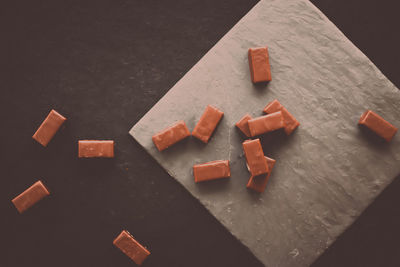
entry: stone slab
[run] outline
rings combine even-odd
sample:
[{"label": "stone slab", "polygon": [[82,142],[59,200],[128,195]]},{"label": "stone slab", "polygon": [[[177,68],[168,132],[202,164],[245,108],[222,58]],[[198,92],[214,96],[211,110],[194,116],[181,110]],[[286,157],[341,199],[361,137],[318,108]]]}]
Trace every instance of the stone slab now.
[{"label": "stone slab", "polygon": [[[400,92],[374,65],[360,50],[356,47],[316,8],[308,0],[262,0],[225,35],[131,130],[130,134],[161,164],[166,171],[186,188],[235,236],[244,244],[267,266],[308,266],[340,235],[400,172],[400,138],[399,134],[389,143],[385,143],[357,126],[358,119],[366,109],[372,109],[396,126],[400,127]],[[279,131],[262,137],[262,142],[265,154],[277,160],[274,170],[264,193],[260,194],[246,190],[246,183],[250,175],[247,170],[241,144],[244,139],[234,125],[246,112],[254,116],[262,115],[264,105],[276,98],[300,121],[301,125],[289,138]],[[209,143],[206,145],[191,137],[160,153],[152,143],[151,135],[178,120],[184,119],[191,131],[208,103],[224,111],[225,115]],[[248,47],[269,46],[272,80],[269,84],[255,85],[251,84],[247,58]],[[194,164],[221,159],[230,159],[232,178],[199,184],[194,183],[192,168]]]}]

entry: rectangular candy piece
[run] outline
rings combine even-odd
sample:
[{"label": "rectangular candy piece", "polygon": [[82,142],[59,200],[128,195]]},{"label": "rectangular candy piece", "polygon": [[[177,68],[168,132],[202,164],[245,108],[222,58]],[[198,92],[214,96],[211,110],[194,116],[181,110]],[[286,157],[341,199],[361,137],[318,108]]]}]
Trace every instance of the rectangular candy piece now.
[{"label": "rectangular candy piece", "polygon": [[374,112],[370,110],[367,110],[367,111],[363,113],[358,123],[367,127],[378,135],[385,139],[385,140],[389,142],[393,137],[396,133],[398,129],[380,116]]},{"label": "rectangular candy piece", "polygon": [[118,237],[114,239],[113,244],[129,257],[138,265],[141,265],[146,258],[150,255],[150,252],[138,242],[137,242],[129,232],[125,230],[123,230],[119,235]]},{"label": "rectangular candy piece", "polygon": [[248,121],[252,119],[252,117],[248,114],[247,114],[241,118],[241,119],[234,125],[240,129],[242,133],[248,137],[252,137],[251,136],[250,130],[248,125]]},{"label": "rectangular candy piece", "polygon": [[22,193],[13,199],[12,202],[20,213],[22,213],[39,201],[50,194],[48,190],[40,180],[27,189]]},{"label": "rectangular candy piece", "polygon": [[250,172],[252,176],[256,176],[268,173],[269,170],[267,162],[265,159],[264,153],[259,139],[256,139],[252,140],[247,140],[242,144],[246,159],[247,164]]},{"label": "rectangular candy piece", "polygon": [[265,158],[266,160],[268,165],[269,171],[268,173],[263,175],[257,176],[251,176],[248,182],[246,187],[250,189],[254,190],[260,193],[264,192],[265,189],[270,176],[271,176],[272,171],[276,162],[276,160],[266,157]]},{"label": "rectangular candy piece", "polygon": [[282,113],[283,112],[280,111],[273,113],[252,119],[248,121],[250,132],[252,137],[259,135],[273,131],[283,128],[285,126]]},{"label": "rectangular candy piece", "polygon": [[282,113],[285,126],[284,129],[286,134],[289,135],[297,128],[300,124],[290,112],[282,105],[280,103],[277,99],[275,99],[267,105],[264,109],[264,113],[270,114],[276,112],[281,111]]},{"label": "rectangular candy piece", "polygon": [[184,121],[182,120],[177,122],[171,126],[154,135],[153,136],[152,138],[153,142],[159,151],[162,151],[167,148],[180,141],[189,136],[190,136],[190,133]]},{"label": "rectangular candy piece", "polygon": [[54,136],[63,123],[65,122],[66,118],[54,110],[53,111],[52,109],[46,118],[39,127],[32,137],[34,139],[46,148],[47,145]]},{"label": "rectangular candy piece", "polygon": [[79,140],[78,143],[78,157],[81,158],[113,158],[114,156],[114,141],[112,140]]},{"label": "rectangular candy piece", "polygon": [[215,160],[217,161],[213,161],[202,164],[198,164],[193,166],[193,172],[195,180],[196,183],[211,180],[222,178],[226,178],[230,177],[230,171],[229,160]]},{"label": "rectangular candy piece", "polygon": [[266,47],[261,47],[257,48],[250,48],[248,51],[248,58],[251,76],[251,79],[253,83],[264,82],[271,81],[271,73],[269,61],[269,57],[268,48]]},{"label": "rectangular candy piece", "polygon": [[208,105],[205,110],[196,126],[195,127],[192,133],[192,135],[200,140],[205,143],[209,143],[208,142],[211,136],[222,117],[224,113],[216,108],[210,105]]}]

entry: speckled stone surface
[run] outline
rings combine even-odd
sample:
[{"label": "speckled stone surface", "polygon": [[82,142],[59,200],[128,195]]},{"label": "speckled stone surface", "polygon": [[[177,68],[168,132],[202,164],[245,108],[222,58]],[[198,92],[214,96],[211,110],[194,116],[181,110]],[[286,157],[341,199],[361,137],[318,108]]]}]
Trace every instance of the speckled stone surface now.
[{"label": "speckled stone surface", "polygon": [[[203,203],[212,214],[240,240],[267,266],[308,266],[347,228],[374,199],[400,172],[400,135],[395,136],[391,143],[386,143],[358,127],[357,122],[364,110],[372,109],[396,126],[400,126],[400,93],[390,81],[316,8],[307,0],[264,0],[259,3],[212,48],[146,115],[131,129],[130,134],[175,178]],[[302,124],[289,138],[278,132],[265,136],[262,141],[265,154],[277,160],[273,173],[263,194],[252,193],[245,188],[250,175],[247,171],[241,145],[242,137],[234,125],[247,111],[253,116],[261,115],[265,105],[276,97]],[[208,103],[222,110],[225,115],[207,146],[192,137],[160,153],[152,143],[151,135],[176,121],[184,119],[191,131]],[[248,47],[268,45],[272,70],[272,83],[254,86],[250,81],[247,54]],[[203,184],[195,184],[192,173],[193,164],[220,159],[230,159],[232,178]]]}]

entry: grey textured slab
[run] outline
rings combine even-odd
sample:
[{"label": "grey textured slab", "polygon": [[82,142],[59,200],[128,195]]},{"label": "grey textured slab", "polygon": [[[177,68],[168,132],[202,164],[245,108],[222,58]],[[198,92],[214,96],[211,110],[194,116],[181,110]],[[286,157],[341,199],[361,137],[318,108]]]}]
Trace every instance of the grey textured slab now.
[{"label": "grey textured slab", "polygon": [[[338,237],[400,172],[400,135],[395,136],[390,144],[380,143],[357,127],[357,121],[364,110],[372,109],[394,124],[400,127],[400,93],[364,55],[316,8],[306,0],[264,0],[259,3],[212,48],[146,115],[131,129],[130,134],[175,178],[206,206],[212,214],[240,240],[267,266],[308,266]],[[250,175],[246,169],[241,144],[243,139],[233,125],[247,112],[260,116],[263,106],[275,98],[279,99],[302,124],[292,136],[287,137],[277,132],[263,139],[264,153],[278,160],[266,190],[263,194],[252,193],[244,187]],[[151,140],[152,134],[182,118],[192,130],[207,104],[212,104],[224,111],[225,115],[209,144],[205,145],[191,137],[161,153],[157,151]],[[247,54],[248,47],[269,45],[273,80],[269,85],[255,86],[250,82]],[[218,159],[230,159],[232,175],[229,179],[195,185],[191,165]]]}]

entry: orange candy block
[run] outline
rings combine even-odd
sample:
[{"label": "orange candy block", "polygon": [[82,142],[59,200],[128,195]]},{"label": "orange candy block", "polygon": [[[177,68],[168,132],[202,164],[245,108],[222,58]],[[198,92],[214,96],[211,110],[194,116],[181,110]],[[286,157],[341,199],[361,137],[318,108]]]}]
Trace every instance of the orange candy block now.
[{"label": "orange candy block", "polygon": [[267,115],[255,118],[248,121],[248,125],[250,130],[251,136],[256,136],[283,128],[285,127],[283,116],[281,111],[280,111]]},{"label": "orange candy block", "polygon": [[46,118],[39,127],[32,137],[34,139],[38,142],[45,147],[47,146],[50,141],[54,136],[58,130],[62,125],[65,122],[66,118],[61,115],[54,110],[51,110],[47,117]]},{"label": "orange candy block", "polygon": [[114,156],[114,141],[112,140],[79,140],[78,143],[78,157],[81,158],[113,158]]},{"label": "orange candy block", "polygon": [[258,176],[251,176],[248,182],[246,187],[250,189],[254,190],[260,193],[264,192],[265,189],[270,176],[276,162],[276,160],[266,157],[265,158],[266,160],[269,168],[269,172],[267,174]]},{"label": "orange candy block", "polygon": [[189,136],[190,136],[190,133],[184,121],[183,122],[182,120],[177,122],[171,126],[154,135],[153,134],[152,140],[155,145],[159,151],[162,151],[167,148],[180,141]]},{"label": "orange candy block", "polygon": [[398,129],[380,116],[374,112],[370,110],[367,110],[367,111],[363,113],[358,123],[367,127],[378,135],[385,139],[385,140],[389,142],[393,137],[396,133]]},{"label": "orange candy block", "polygon": [[222,178],[226,178],[230,177],[230,171],[229,160],[219,160],[215,161],[209,162],[202,164],[198,164],[193,166],[193,170],[195,181],[196,183],[211,180]]},{"label": "orange candy block", "polygon": [[205,110],[196,126],[195,127],[192,133],[192,135],[200,140],[205,143],[208,143],[209,140],[216,127],[223,116],[224,113],[216,108],[210,105],[208,105]]},{"label": "orange candy block", "polygon": [[267,105],[264,109],[264,113],[270,114],[276,112],[281,111],[282,113],[285,126],[284,129],[286,134],[289,135],[297,128],[300,124],[290,112],[282,105],[281,105],[279,101],[275,99]]},{"label": "orange candy block", "polygon": [[252,140],[247,140],[242,144],[246,159],[247,164],[250,172],[252,176],[256,176],[268,173],[269,170],[268,165],[265,159],[264,153],[259,139],[256,139]]},{"label": "orange candy block", "polygon": [[252,117],[248,114],[247,114],[239,120],[235,125],[237,127],[241,130],[242,133],[248,137],[252,137],[251,136],[250,130],[248,125],[248,121],[252,119]]},{"label": "orange candy block", "polygon": [[48,190],[40,180],[27,189],[22,193],[13,199],[12,202],[20,213],[22,213],[39,201],[50,194]]},{"label": "orange candy block", "polygon": [[120,234],[113,242],[113,244],[134,261],[137,265],[141,265],[146,258],[150,255],[150,252],[132,237],[132,236],[128,231],[124,230],[120,233]]},{"label": "orange candy block", "polygon": [[270,68],[269,59],[268,48],[266,47],[261,47],[257,48],[250,48],[248,51],[248,58],[251,76],[251,79],[253,83],[264,82],[271,81],[271,72]]}]

